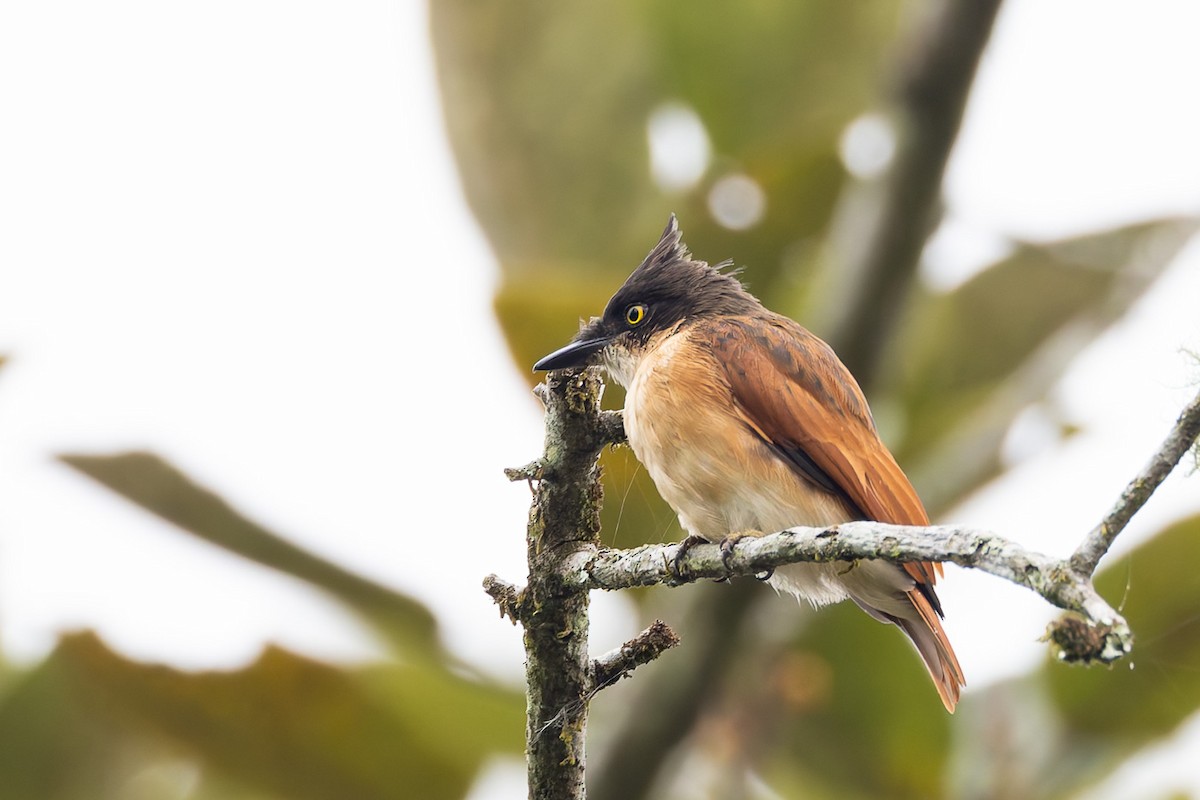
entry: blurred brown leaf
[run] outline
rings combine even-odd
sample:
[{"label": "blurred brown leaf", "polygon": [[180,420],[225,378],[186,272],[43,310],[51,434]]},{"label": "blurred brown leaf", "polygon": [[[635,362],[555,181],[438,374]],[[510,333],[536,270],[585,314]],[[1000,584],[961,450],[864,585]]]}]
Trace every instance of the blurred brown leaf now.
[{"label": "blurred brown leaf", "polygon": [[5,798],[125,798],[122,787],[144,770],[151,756],[185,758],[240,785],[274,796],[328,800],[335,798],[461,798],[487,756],[520,752],[523,713],[521,695],[463,679],[428,665],[394,665],[347,671],[271,647],[253,664],[237,671],[194,673],[129,661],[108,650],[93,634],[67,636],[51,657],[0,701],[0,775],[5,776]]}]

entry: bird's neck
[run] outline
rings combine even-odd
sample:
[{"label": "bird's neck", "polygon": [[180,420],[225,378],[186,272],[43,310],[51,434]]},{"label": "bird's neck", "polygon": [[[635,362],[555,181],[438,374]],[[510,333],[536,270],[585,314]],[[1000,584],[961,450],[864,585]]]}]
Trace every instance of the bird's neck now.
[{"label": "bird's neck", "polygon": [[603,355],[602,365],[608,374],[619,384],[626,389],[630,388],[637,373],[643,362],[671,337],[682,333],[684,326],[682,322],[666,330],[653,334],[643,343],[623,342],[615,344],[606,349]]},{"label": "bird's neck", "polygon": [[606,349],[603,356],[602,365],[611,378],[623,387],[628,389],[646,352],[646,348],[633,348],[622,346],[614,346]]}]

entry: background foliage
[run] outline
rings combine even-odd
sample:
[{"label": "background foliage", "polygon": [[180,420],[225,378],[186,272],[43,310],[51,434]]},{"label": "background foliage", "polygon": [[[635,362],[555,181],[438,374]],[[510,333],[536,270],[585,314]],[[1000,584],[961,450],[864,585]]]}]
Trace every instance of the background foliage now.
[{"label": "background foliage", "polygon": [[[893,88],[914,54],[903,51],[919,18],[912,4],[761,3],[746,5],[615,2],[587,13],[520,3],[485,19],[471,2],[447,2],[432,8],[449,127],[468,197],[502,264],[496,307],[519,370],[568,338],[580,314],[596,313],[648,248],[668,211],[677,212],[692,252],[715,261],[734,254],[759,298],[830,336],[827,308],[854,245],[855,199],[871,191],[842,167],[838,146],[846,127],[870,111],[905,119]],[[690,790],[717,797],[752,796],[752,773],[786,797],[1066,796],[1108,774],[1136,749],[1169,733],[1196,709],[1170,688],[1172,715],[1137,700],[1121,707],[1140,720],[1110,718],[1104,711],[1109,693],[1163,685],[1161,674],[1069,670],[1049,662],[1029,677],[969,694],[959,715],[949,719],[927,695],[926,679],[903,643],[847,607],[771,620],[772,629],[792,632],[775,640],[740,634],[759,610],[753,597],[698,586],[683,599],[648,591],[638,596],[646,618],[684,619],[678,660],[695,659],[703,665],[657,664],[595,706],[591,797],[659,797]],[[886,406],[885,434],[935,515],[1000,473],[1000,443],[1017,413],[1044,395],[1082,346],[1120,316],[1156,277],[1195,229],[1191,220],[1147,221],[1054,243],[1013,242],[1007,255],[948,293],[917,286],[891,301],[904,307],[877,374],[859,374],[877,405]],[[605,510],[605,534],[622,547],[679,536],[678,528],[627,451],[607,456],[609,503]],[[646,128],[655,111],[673,103],[695,111],[711,141],[712,159],[696,184],[680,191],[655,183]],[[1169,627],[1172,645],[1187,649],[1200,635],[1185,598],[1197,582],[1160,584],[1164,598],[1131,598],[1127,610],[1140,632]],[[721,226],[709,211],[710,191],[728,174],[748,175],[764,192],[767,211],[759,223],[743,231]],[[1179,533],[1200,524],[1192,518],[1137,551],[1139,572],[1192,550],[1196,542]],[[1030,760],[1012,758],[1027,733],[1001,710],[1020,704],[1053,747]],[[1172,681],[1196,682],[1183,659],[1169,659]],[[1100,586],[1119,584],[1124,565],[1111,564]],[[955,766],[970,749],[971,769]],[[1086,728],[1087,708],[1098,728]]]},{"label": "background foliage", "polygon": [[[872,185],[846,173],[838,147],[845,128],[868,111],[895,115],[894,79],[923,4],[765,1],[741,4],[625,0],[587,5],[443,0],[429,5],[447,122],[467,197],[502,266],[495,307],[519,371],[572,334],[579,315],[595,312],[650,245],[669,211],[678,212],[692,251],[715,260],[734,255],[764,302],[829,334],[831,296],[842,280],[858,205]],[[1077,670],[1047,662],[1028,675],[969,693],[953,719],[942,712],[907,646],[852,609],[779,613],[760,604],[761,586],[635,592],[642,616],[671,619],[685,646],[599,699],[592,722],[593,797],[760,796],[762,783],[786,797],[1067,797],[1111,774],[1131,755],[1170,734],[1200,706],[1200,579],[1190,567],[1200,556],[1200,517],[1166,529],[1129,556],[1159,581],[1141,586],[1124,607],[1149,670]],[[335,667],[275,648],[241,671],[193,673],[130,661],[87,632],[65,637],[47,661],[28,670],[0,666],[0,795],[18,800],[93,798],[463,798],[488,757],[521,754],[523,698],[520,687],[496,685],[442,650],[434,611],[287,542],[149,453],[105,457],[67,457],[69,465],[195,536],[304,581],[354,610],[388,642],[390,658],[366,667]],[[914,285],[891,301],[902,309],[878,371],[860,376],[885,416],[885,433],[935,515],[1000,473],[999,446],[1015,415],[1045,394],[1073,356],[1131,306],[1194,231],[1191,220],[1148,220],[1056,243],[1013,242],[1008,254],[950,292]],[[609,498],[604,525],[618,547],[677,537],[677,527],[627,450],[606,455]],[[701,119],[712,150],[706,170],[686,189],[663,188],[648,168],[647,120],[666,104],[683,105]],[[710,191],[731,173],[752,178],[766,197],[766,215],[745,231],[723,227],[709,211]],[[1098,582],[1106,597],[1119,597],[1126,583],[1126,562],[1113,561]]]}]

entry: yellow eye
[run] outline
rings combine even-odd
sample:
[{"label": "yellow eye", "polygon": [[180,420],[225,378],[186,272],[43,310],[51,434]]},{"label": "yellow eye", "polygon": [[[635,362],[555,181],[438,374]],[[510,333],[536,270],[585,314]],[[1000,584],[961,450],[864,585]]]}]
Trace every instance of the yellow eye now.
[{"label": "yellow eye", "polygon": [[639,324],[645,319],[646,311],[646,307],[641,304],[636,304],[629,307],[626,312],[626,321],[631,326],[635,326]]}]

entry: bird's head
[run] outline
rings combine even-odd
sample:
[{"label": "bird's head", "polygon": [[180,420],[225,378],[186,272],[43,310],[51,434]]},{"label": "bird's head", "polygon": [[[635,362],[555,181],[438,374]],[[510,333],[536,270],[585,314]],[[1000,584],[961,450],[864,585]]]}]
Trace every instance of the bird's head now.
[{"label": "bird's head", "polygon": [[733,265],[729,261],[710,267],[706,262],[694,260],[683,241],[676,217],[672,214],[658,243],[608,302],[602,316],[592,318],[566,346],[544,357],[533,366],[536,371],[604,364],[622,385],[627,385],[640,358],[662,336],[675,329],[678,324],[703,317],[745,314],[762,309],[758,300],[748,293],[733,274],[722,270]]}]

